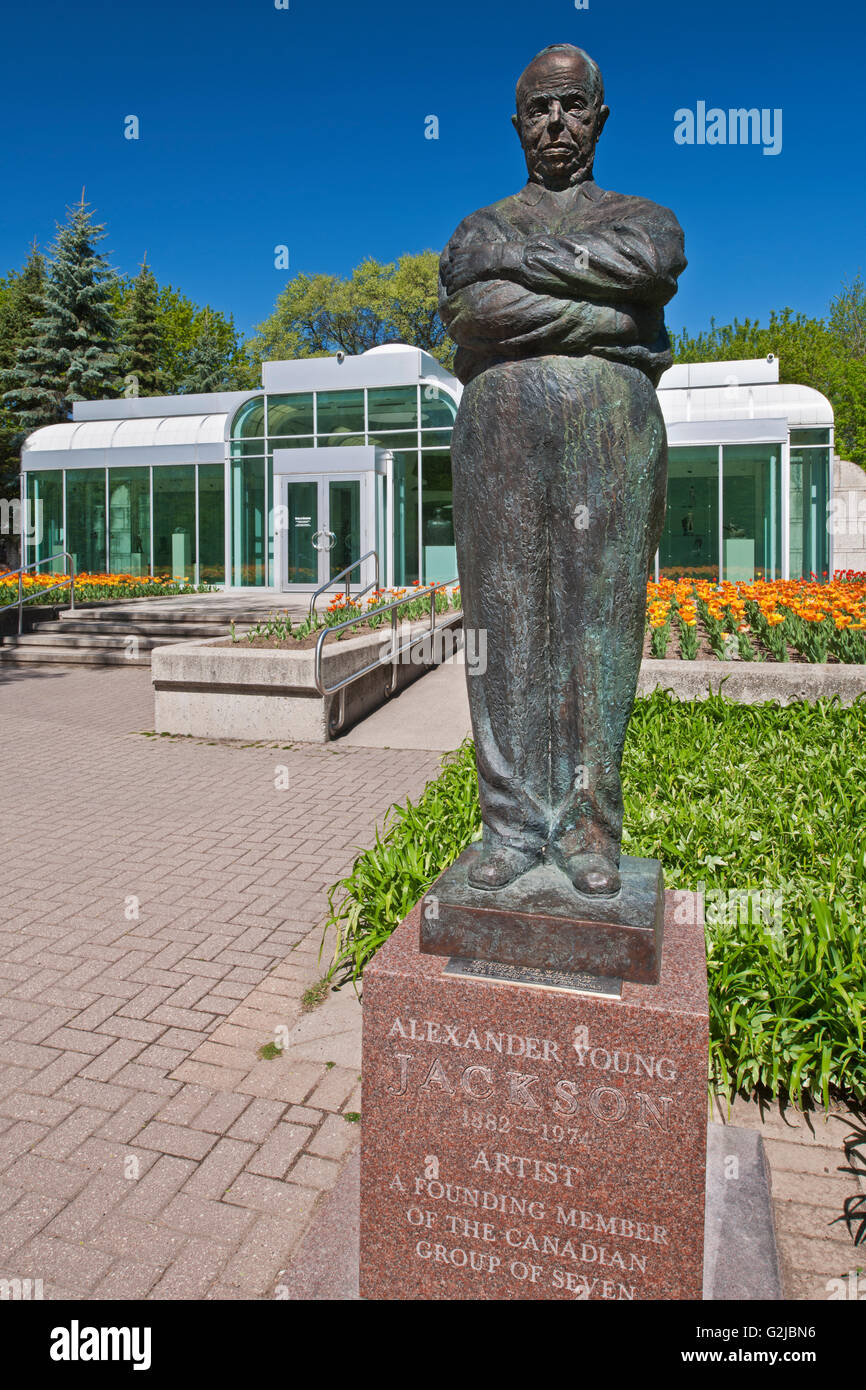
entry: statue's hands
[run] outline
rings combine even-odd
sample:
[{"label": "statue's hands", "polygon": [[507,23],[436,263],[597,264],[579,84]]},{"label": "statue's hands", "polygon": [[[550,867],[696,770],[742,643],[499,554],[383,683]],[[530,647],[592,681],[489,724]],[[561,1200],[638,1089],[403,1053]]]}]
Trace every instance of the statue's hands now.
[{"label": "statue's hands", "polygon": [[487,266],[487,259],[484,253],[487,248],[475,243],[451,249],[443,258],[441,264],[441,276],[446,289],[449,293],[453,293],[479,280]]},{"label": "statue's hands", "polygon": [[596,346],[616,344],[628,345],[639,341],[639,330],[634,317],[629,313],[608,305],[576,300],[569,303],[560,321],[562,331],[561,344],[572,348],[580,346],[591,349]]},{"label": "statue's hands", "polygon": [[520,248],[508,242],[495,242],[489,243],[475,242],[464,246],[449,249],[440,259],[440,274],[447,293],[453,293],[479,281],[498,278],[515,269],[520,261]]}]

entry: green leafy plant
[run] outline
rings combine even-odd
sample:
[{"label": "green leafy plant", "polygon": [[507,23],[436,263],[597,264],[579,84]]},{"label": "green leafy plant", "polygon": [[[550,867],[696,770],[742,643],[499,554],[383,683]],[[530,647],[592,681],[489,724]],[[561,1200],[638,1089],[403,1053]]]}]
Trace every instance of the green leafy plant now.
[{"label": "green leafy plant", "polygon": [[[245,635],[249,644],[259,638],[275,639],[281,641],[287,641],[294,635],[291,621],[287,610],[282,614],[275,612],[270,614],[250,628]],[[232,642],[236,641],[233,622],[232,627]]]},{"label": "green leafy plant", "polygon": [[811,663],[822,663],[826,661],[832,635],[835,631],[832,621],[827,617],[822,621],[808,621],[789,612],[786,616],[785,630],[791,645]]},{"label": "green leafy plant", "polygon": [[720,619],[711,614],[708,604],[704,599],[696,598],[696,606],[711,649],[716,657],[721,660],[728,660],[728,648],[724,624]]},{"label": "green leafy plant", "polygon": [[650,648],[651,656],[656,659],[665,659],[671,633],[671,627],[670,618],[668,621],[662,625],[651,629]]},{"label": "green leafy plant", "polygon": [[831,631],[828,646],[830,651],[840,662],[860,664],[866,664],[866,633],[848,628]]},{"label": "green leafy plant", "polygon": [[697,628],[685,621],[682,615],[678,614],[677,619],[679,631],[679,640],[680,652],[683,659],[691,661],[696,659],[698,652],[698,639]]},{"label": "green leafy plant", "polygon": [[760,641],[776,661],[785,663],[789,660],[787,635],[785,623],[770,623],[758,603],[754,601],[746,601],[746,611],[750,626]]}]

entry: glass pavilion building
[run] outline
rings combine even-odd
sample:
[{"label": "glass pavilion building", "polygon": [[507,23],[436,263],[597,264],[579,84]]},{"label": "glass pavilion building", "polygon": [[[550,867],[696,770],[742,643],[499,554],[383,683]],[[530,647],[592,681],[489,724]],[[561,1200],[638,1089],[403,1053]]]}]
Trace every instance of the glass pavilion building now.
[{"label": "glass pavilion building", "polygon": [[[264,363],[260,391],[75,403],[72,421],[36,430],[22,450],[22,492],[31,526],[24,562],[62,569],[47,558],[66,549],[77,571],[165,575],[239,590],[251,586],[307,594],[371,551],[377,555],[382,586],[452,580],[456,576],[449,441],[462,387],[430,354],[401,344],[347,356]],[[827,523],[833,438],[833,411],[824,397],[810,388],[779,384],[777,360],[678,365],[665,374],[658,388],[670,443],[668,510],[655,572],[736,579],[793,577],[832,569]],[[364,586],[373,581],[375,560],[368,558],[352,578]]]}]

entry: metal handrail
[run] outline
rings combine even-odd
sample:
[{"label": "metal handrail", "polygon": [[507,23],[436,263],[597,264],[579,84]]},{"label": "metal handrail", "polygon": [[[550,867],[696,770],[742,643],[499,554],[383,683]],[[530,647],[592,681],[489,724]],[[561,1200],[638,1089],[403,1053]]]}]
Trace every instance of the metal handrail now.
[{"label": "metal handrail", "polygon": [[[435,596],[437,592],[460,583],[456,576],[452,581],[439,582],[419,589],[374,610],[377,615],[391,612],[391,642],[389,651],[343,680],[332,686],[325,686],[323,681],[322,664],[324,644],[329,635],[357,625],[360,619],[356,617],[337,624],[327,626],[318,638],[315,651],[314,679],[317,690],[324,697],[341,691],[350,684],[390,661],[392,665],[392,674],[385,692],[386,696],[393,694],[396,682],[396,673],[399,657],[406,651],[431,637],[437,631],[445,627],[446,623],[436,624]],[[397,637],[397,609],[426,595],[430,595],[430,626],[422,632],[416,634],[398,647],[396,643]]]},{"label": "metal handrail", "polygon": [[372,557],[374,561],[375,572],[373,581],[355,595],[356,598],[361,598],[372,589],[379,589],[379,566],[378,551],[372,549],[346,567],[319,587],[313,594],[310,601],[309,616],[314,617],[316,599],[329,588],[356,568]]},{"label": "metal handrail", "polygon": [[30,570],[36,569],[58,558],[63,558],[69,561],[69,572],[70,610],[74,612],[74,586],[75,580],[74,557],[70,552],[63,551],[56,553],[13,571],[9,571],[6,575],[0,576],[0,583],[17,574],[18,578],[18,598],[0,606],[0,612],[12,606],[18,606],[18,632],[21,636],[23,624],[23,605],[31,600],[66,586],[66,582],[40,588],[37,592],[28,596],[23,596],[23,575]]}]

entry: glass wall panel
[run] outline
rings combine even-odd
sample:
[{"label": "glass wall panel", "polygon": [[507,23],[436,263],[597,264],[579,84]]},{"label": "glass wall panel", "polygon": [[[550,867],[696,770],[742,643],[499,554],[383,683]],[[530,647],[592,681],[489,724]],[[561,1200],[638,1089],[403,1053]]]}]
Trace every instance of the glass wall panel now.
[{"label": "glass wall panel", "polygon": [[452,427],[457,411],[457,404],[444,389],[432,384],[420,386],[421,428]]},{"label": "glass wall panel", "polygon": [[351,391],[317,392],[317,432],[320,444],[364,443],[364,390],[349,390]]},{"label": "glass wall panel", "polygon": [[197,560],[195,514],[196,499],[195,480],[195,467],[191,464],[153,467],[154,574],[194,583]]},{"label": "glass wall panel", "polygon": [[[357,446],[364,446],[367,441],[363,432],[353,432],[348,430],[343,432],[337,431],[327,436],[318,435],[316,442],[318,447]],[[410,436],[412,443],[416,442],[416,436]]]},{"label": "glass wall panel", "polygon": [[262,438],[265,433],[265,418],[264,397],[256,397],[244,403],[238,410],[234,418],[231,431],[232,437],[253,438]]},{"label": "glass wall panel", "polygon": [[418,548],[418,452],[395,451],[393,466],[394,534],[393,541],[395,586],[406,587],[420,578]]},{"label": "glass wall panel", "polygon": [[792,445],[790,457],[789,565],[791,579],[808,577],[812,572],[820,576],[829,569],[829,538],[827,526],[830,477],[830,448],[796,448]]},{"label": "glass wall panel", "polygon": [[450,447],[452,434],[452,430],[450,429],[429,430],[423,431],[421,438],[422,448]]},{"label": "glass wall panel", "polygon": [[263,585],[265,581],[265,458],[233,459],[231,466],[231,570],[233,586]]},{"label": "glass wall panel", "polygon": [[453,524],[451,459],[448,451],[423,451],[422,456],[422,494],[423,583],[452,581],[457,576],[457,566]]},{"label": "glass wall panel", "polygon": [[717,579],[719,572],[718,537],[718,450],[716,446],[670,447],[666,513],[659,553],[660,575],[668,577],[690,576]]},{"label": "glass wall panel", "polygon": [[[329,529],[334,539],[329,555],[329,576],[333,577],[361,556],[360,480],[354,479],[330,479],[328,487]],[[347,578],[347,589],[350,583],[358,583],[359,572],[352,572]]]},{"label": "glass wall panel", "polygon": [[267,401],[267,432],[269,436],[287,436],[310,435],[314,434],[313,409],[313,393],[279,396],[268,396]]},{"label": "glass wall panel", "polygon": [[723,450],[723,536],[722,579],[751,581],[756,577],[781,578],[781,444],[748,444],[744,445],[726,445]]},{"label": "glass wall panel", "polygon": [[315,439],[311,436],[285,437],[268,437],[268,445],[270,449],[279,449],[312,448],[315,444]]},{"label": "glass wall panel", "polygon": [[109,468],[109,567],[111,572],[138,576],[150,574],[150,470],[146,467],[123,469]]},{"label": "glass wall panel", "polygon": [[47,563],[47,558],[66,548],[63,543],[63,470],[47,470],[26,474],[26,513],[23,521],[27,543],[27,564],[39,564],[40,572],[66,573],[68,562],[61,558]]},{"label": "glass wall panel", "polygon": [[265,451],[265,444],[264,439],[255,439],[257,440],[243,441],[232,440],[230,447],[230,454],[233,459],[254,456],[262,456]]},{"label": "glass wall panel", "polygon": [[790,444],[795,445],[830,445],[829,429],[809,428],[791,429],[790,434]]},{"label": "glass wall panel", "polygon": [[401,433],[397,432],[371,431],[368,440],[369,444],[396,450],[417,450],[417,431]]},{"label": "glass wall panel", "polygon": [[103,573],[107,569],[105,504],[106,500],[106,469],[72,469],[66,471],[66,511],[68,540],[65,548],[72,554],[75,572]]},{"label": "glass wall panel", "polygon": [[418,415],[417,387],[374,388],[368,389],[368,429],[371,434],[378,430],[402,430],[417,429]]},{"label": "glass wall panel", "polygon": [[224,584],[226,579],[225,550],[225,473],[223,464],[203,464],[198,467],[199,531],[199,583]]}]

